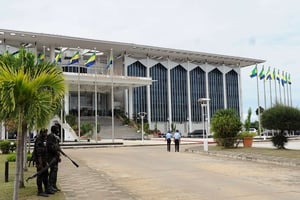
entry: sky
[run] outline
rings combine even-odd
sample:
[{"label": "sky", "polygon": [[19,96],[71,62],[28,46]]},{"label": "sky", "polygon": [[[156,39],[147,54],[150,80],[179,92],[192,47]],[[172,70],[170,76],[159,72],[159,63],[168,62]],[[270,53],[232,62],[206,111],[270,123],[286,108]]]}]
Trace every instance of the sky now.
[{"label": "sky", "polygon": [[[38,0],[3,0],[0,10],[0,28],[16,30],[87,38],[130,43],[210,53],[266,60],[262,65],[258,65],[259,72],[263,64],[267,68],[284,71],[291,75],[291,86],[292,106],[299,108],[300,104],[300,82],[299,78],[300,70],[300,1],[294,0],[228,0],[224,1],[216,0],[105,0],[87,0],[83,1],[63,0],[42,1]],[[242,68],[242,88],[243,112],[245,117],[249,108],[254,112],[258,106],[257,89],[256,79],[249,76],[254,66]],[[265,107],[264,100],[263,81],[259,81],[260,106]],[[266,83],[266,108],[270,107],[269,83]],[[273,104],[275,100],[275,87],[272,83]],[[251,117],[254,121],[256,117],[254,113]],[[279,99],[279,90],[277,95]]]}]

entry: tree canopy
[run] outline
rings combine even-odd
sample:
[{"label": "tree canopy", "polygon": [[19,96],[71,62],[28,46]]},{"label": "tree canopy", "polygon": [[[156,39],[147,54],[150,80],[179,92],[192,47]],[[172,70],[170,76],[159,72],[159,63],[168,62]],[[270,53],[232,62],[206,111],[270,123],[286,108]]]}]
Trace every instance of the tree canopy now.
[{"label": "tree canopy", "polygon": [[7,52],[0,56],[0,120],[15,119],[17,122],[17,146],[16,169],[15,178],[13,199],[18,199],[18,188],[24,186],[24,178],[22,174],[23,160],[24,142],[27,130],[30,128],[40,129],[46,127],[54,115],[55,110],[60,106],[60,102],[64,95],[65,91],[64,76],[63,78],[62,70],[56,65],[49,62],[37,61],[34,54],[23,49],[20,49],[17,54],[13,55]]}]

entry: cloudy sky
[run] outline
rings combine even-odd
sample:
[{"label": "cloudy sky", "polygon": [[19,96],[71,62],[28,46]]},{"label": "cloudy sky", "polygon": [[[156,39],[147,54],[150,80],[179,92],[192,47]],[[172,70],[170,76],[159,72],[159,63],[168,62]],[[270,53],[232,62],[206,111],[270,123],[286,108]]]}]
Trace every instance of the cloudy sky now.
[{"label": "cloudy sky", "polygon": [[[300,62],[300,2],[296,0],[228,0],[224,1],[216,0],[105,0],[87,0],[83,1],[63,0],[42,1],[38,0],[8,0],[0,6],[0,29],[6,29],[63,35],[113,41],[180,49],[253,58],[266,60],[264,67],[287,72],[291,75],[292,104],[296,107],[300,107],[300,88],[299,84]],[[253,66],[242,69],[243,109],[245,114],[250,106],[254,111],[257,107],[256,78],[251,79],[249,75]],[[263,81],[259,81],[261,107],[264,107]],[[266,97],[267,106],[270,105],[269,85],[266,84]],[[274,84],[272,84],[273,98],[275,93]],[[279,98],[279,90],[277,95]]]}]

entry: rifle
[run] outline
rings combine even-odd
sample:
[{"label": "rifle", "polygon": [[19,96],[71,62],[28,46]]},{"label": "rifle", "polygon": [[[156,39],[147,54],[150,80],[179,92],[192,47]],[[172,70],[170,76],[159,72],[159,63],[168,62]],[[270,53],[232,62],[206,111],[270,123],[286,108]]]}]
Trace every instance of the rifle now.
[{"label": "rifle", "polygon": [[48,166],[46,166],[39,171],[34,174],[26,179],[26,182],[28,182],[28,180],[32,179],[38,176],[50,168],[52,164],[56,162],[57,160],[58,159],[54,158],[50,161],[50,163],[46,165]]},{"label": "rifle", "polygon": [[59,148],[60,153],[64,156],[68,158],[76,167],[79,167],[79,165],[66,154],[63,152],[61,148]]}]

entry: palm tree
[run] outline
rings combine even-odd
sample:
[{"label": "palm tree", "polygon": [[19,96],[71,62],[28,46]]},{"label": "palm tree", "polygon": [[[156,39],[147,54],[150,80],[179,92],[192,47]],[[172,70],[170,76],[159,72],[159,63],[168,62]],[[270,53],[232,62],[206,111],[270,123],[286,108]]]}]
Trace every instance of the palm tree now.
[{"label": "palm tree", "polygon": [[36,59],[33,53],[28,52],[21,48],[17,57],[6,53],[0,57],[0,119],[3,120],[10,118],[17,119],[17,150],[14,189],[13,199],[18,199],[18,187],[24,187],[23,166],[23,157],[25,139],[27,130],[33,128],[39,129],[46,127],[57,109],[60,105],[60,102],[64,95],[65,89],[64,80],[62,72],[57,66],[49,62],[36,62]]}]

